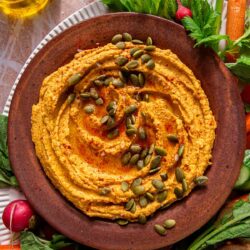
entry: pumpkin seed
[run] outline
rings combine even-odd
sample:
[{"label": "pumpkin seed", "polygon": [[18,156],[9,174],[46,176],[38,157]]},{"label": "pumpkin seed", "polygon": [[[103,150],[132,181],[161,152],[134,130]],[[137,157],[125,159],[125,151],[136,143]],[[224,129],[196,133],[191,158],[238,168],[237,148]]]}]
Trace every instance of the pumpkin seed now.
[{"label": "pumpkin seed", "polygon": [[155,147],[155,153],[158,155],[162,156],[166,156],[167,154],[166,150],[160,147]]},{"label": "pumpkin seed", "polygon": [[149,163],[152,157],[152,155],[147,155],[144,160],[144,164],[146,167]]},{"label": "pumpkin seed", "polygon": [[154,227],[154,229],[158,234],[164,236],[162,235],[166,235],[166,229],[162,226],[158,224],[155,224]]},{"label": "pumpkin seed", "polygon": [[157,201],[159,202],[163,202],[167,197],[167,191],[165,190],[157,194]]},{"label": "pumpkin seed", "polygon": [[182,183],[182,182],[185,177],[183,170],[179,167],[178,166],[175,170],[175,174],[177,182]]},{"label": "pumpkin seed", "polygon": [[126,83],[127,80],[123,72],[121,71],[119,71],[119,76],[120,80],[124,83]]},{"label": "pumpkin seed", "polygon": [[150,201],[154,201],[155,199],[154,195],[149,192],[145,192],[147,193],[145,194],[147,199]]},{"label": "pumpkin seed", "polygon": [[129,117],[131,118],[131,123],[134,124],[135,124],[136,120],[135,116],[133,114]]},{"label": "pumpkin seed", "polygon": [[158,167],[159,167],[161,160],[162,157],[158,155],[156,156],[154,156],[156,157],[152,160],[150,165],[150,169],[154,169]]},{"label": "pumpkin seed", "polygon": [[103,81],[99,80],[95,80],[94,83],[96,86],[101,86],[105,83]]},{"label": "pumpkin seed", "polygon": [[154,152],[155,144],[153,143],[150,145],[149,152],[147,153],[152,154]]},{"label": "pumpkin seed", "polygon": [[89,104],[85,106],[84,109],[85,113],[90,114],[92,114],[94,112],[95,108],[96,107],[92,104]]},{"label": "pumpkin seed", "polygon": [[125,114],[128,115],[133,113],[137,110],[137,106],[134,104],[132,104],[125,109]]},{"label": "pumpkin seed", "polygon": [[139,185],[134,187],[133,186],[132,191],[133,193],[138,196],[143,194],[145,191],[145,187],[143,185]]},{"label": "pumpkin seed", "polygon": [[126,120],[126,128],[130,128],[132,126],[132,122],[130,117],[127,117]]},{"label": "pumpkin seed", "polygon": [[153,45],[149,45],[145,47],[144,50],[147,51],[154,51],[156,48],[157,47]]},{"label": "pumpkin seed", "polygon": [[174,190],[174,193],[178,199],[183,197],[183,192],[180,188],[176,187]]},{"label": "pumpkin seed", "polygon": [[127,192],[129,189],[129,185],[126,181],[122,181],[121,185],[121,189],[123,192]]},{"label": "pumpkin seed", "polygon": [[183,154],[184,150],[184,144],[181,144],[178,151],[178,155],[180,158]]},{"label": "pumpkin seed", "polygon": [[115,101],[110,101],[106,108],[107,111],[112,110],[110,109],[115,109],[117,104],[116,103]]},{"label": "pumpkin seed", "polygon": [[146,93],[143,97],[143,101],[148,102],[149,102],[149,95],[147,94]]},{"label": "pumpkin seed", "polygon": [[167,173],[162,173],[164,174],[160,174],[160,176],[162,180],[162,181],[166,181],[168,178],[168,177]]},{"label": "pumpkin seed", "polygon": [[157,172],[162,168],[160,167],[156,167],[158,168],[151,169],[149,170],[149,174],[152,174]]},{"label": "pumpkin seed", "polygon": [[139,159],[140,154],[139,156],[139,154],[136,154],[132,156],[129,162],[129,164],[134,165],[136,164]]},{"label": "pumpkin seed", "polygon": [[133,56],[136,51],[140,50],[140,48],[135,47],[131,49],[130,50],[130,55]]},{"label": "pumpkin seed", "polygon": [[67,81],[68,82],[68,86],[72,86],[77,84],[82,79],[82,75],[79,73],[75,73],[77,74],[74,74],[70,77],[69,78]]},{"label": "pumpkin seed", "polygon": [[108,187],[102,187],[104,188],[99,188],[99,194],[102,195],[106,195],[110,193],[111,191],[112,190]]},{"label": "pumpkin seed", "polygon": [[165,220],[163,224],[164,228],[169,229],[173,228],[176,224],[176,221],[172,219],[168,219],[166,220]]},{"label": "pumpkin seed", "polygon": [[134,52],[133,57],[136,59],[140,58],[143,54],[144,53],[143,50],[136,50],[138,51]]},{"label": "pumpkin seed", "polygon": [[154,69],[155,67],[155,63],[153,59],[151,59],[146,63],[146,67],[149,69]]},{"label": "pumpkin seed", "polygon": [[119,131],[117,128],[113,130],[107,134],[107,138],[109,139],[113,139],[117,137],[118,135],[119,137]]},{"label": "pumpkin seed", "polygon": [[132,42],[134,44],[143,44],[143,41],[142,41],[138,39],[133,39]]},{"label": "pumpkin seed", "polygon": [[134,203],[135,203],[134,199],[130,199],[125,205],[125,210],[129,211],[130,210],[132,209]]},{"label": "pumpkin seed", "polygon": [[138,144],[132,144],[130,147],[130,151],[133,153],[140,153],[142,149],[140,145]]},{"label": "pumpkin seed", "polygon": [[147,135],[145,129],[143,127],[139,127],[138,131],[138,135],[141,140],[145,140],[147,137]]},{"label": "pumpkin seed", "polygon": [[107,127],[108,129],[112,128],[115,124],[115,122],[114,118],[113,118],[109,116],[109,118],[107,122]]},{"label": "pumpkin seed", "polygon": [[167,138],[170,142],[174,143],[178,143],[179,140],[177,136],[172,134],[171,134],[167,136]]},{"label": "pumpkin seed", "polygon": [[128,59],[127,58],[123,56],[120,56],[116,58],[115,63],[120,66],[121,66],[125,65],[128,61]]},{"label": "pumpkin seed", "polygon": [[136,186],[141,185],[142,181],[142,178],[138,178],[136,179],[132,182],[131,187],[132,188]]},{"label": "pumpkin seed", "polygon": [[146,41],[146,45],[152,45],[153,43],[153,42],[151,37],[148,37]]},{"label": "pumpkin seed", "polygon": [[104,74],[102,75],[101,75],[95,78],[97,79],[94,80],[101,80],[101,81],[105,80],[107,76]]},{"label": "pumpkin seed", "polygon": [[148,202],[145,196],[141,196],[139,199],[139,203],[142,208],[147,206]]},{"label": "pumpkin seed", "polygon": [[139,86],[139,80],[137,75],[135,74],[130,74],[130,79],[131,83],[135,86]]},{"label": "pumpkin seed", "polygon": [[121,226],[124,226],[128,224],[130,222],[127,220],[121,219],[117,219],[119,220],[116,220],[116,223]]},{"label": "pumpkin seed", "polygon": [[129,136],[133,135],[137,133],[137,129],[135,128],[130,128],[126,130],[126,134]]},{"label": "pumpkin seed", "polygon": [[98,97],[99,97],[97,92],[95,88],[90,88],[90,96],[94,99],[98,99]]},{"label": "pumpkin seed", "polygon": [[131,34],[127,33],[123,33],[122,36],[124,41],[129,41],[127,42],[132,41],[132,37]]},{"label": "pumpkin seed", "polygon": [[208,179],[208,177],[206,176],[198,176],[200,177],[196,177],[194,180],[194,183],[199,186],[203,186],[207,183]]},{"label": "pumpkin seed", "polygon": [[121,41],[122,39],[122,35],[121,34],[117,34],[113,36],[112,40],[111,40],[113,44],[115,44]]},{"label": "pumpkin seed", "polygon": [[75,95],[76,94],[72,93],[67,97],[67,104],[71,104],[75,99]]},{"label": "pumpkin seed", "polygon": [[162,181],[157,179],[153,179],[151,183],[152,183],[152,184],[158,191],[162,191],[163,190],[165,186],[163,182]]},{"label": "pumpkin seed", "polygon": [[148,61],[152,59],[150,55],[146,54],[145,54],[141,56],[141,60],[143,64],[147,63]]},{"label": "pumpkin seed", "polygon": [[125,49],[126,45],[125,43],[121,41],[121,42],[116,43],[116,47],[119,49],[123,49],[121,50]]},{"label": "pumpkin seed", "polygon": [[137,165],[137,167],[139,170],[143,168],[144,166],[144,161],[142,160],[138,160]]},{"label": "pumpkin seed", "polygon": [[121,79],[114,79],[112,83],[115,87],[119,88],[124,87],[124,82],[121,81]]},{"label": "pumpkin seed", "polygon": [[135,201],[130,211],[131,213],[135,213],[136,211],[136,204]]},{"label": "pumpkin seed", "polygon": [[186,192],[188,188],[187,184],[186,179],[183,179],[182,182],[182,188],[184,194]]},{"label": "pumpkin seed", "polygon": [[132,155],[130,154],[132,153],[128,152],[123,155],[121,160],[122,164],[123,165],[127,165],[128,164],[130,160]]},{"label": "pumpkin seed", "polygon": [[114,116],[116,112],[116,109],[114,107],[112,110],[111,108],[108,112],[108,113],[110,116]]},{"label": "pumpkin seed", "polygon": [[140,214],[138,218],[138,222],[141,224],[146,224],[147,220],[147,217],[145,215],[141,214]]},{"label": "pumpkin seed", "polygon": [[143,73],[139,73],[138,78],[140,87],[143,87],[145,83],[145,79]]},{"label": "pumpkin seed", "polygon": [[132,60],[126,64],[126,66],[129,70],[137,68],[139,65],[138,61],[134,60]]},{"label": "pumpkin seed", "polygon": [[108,86],[113,82],[114,78],[112,77],[107,78],[104,82],[104,85],[107,86]]},{"label": "pumpkin seed", "polygon": [[104,102],[102,98],[99,98],[94,102],[98,105],[102,105]]},{"label": "pumpkin seed", "polygon": [[146,148],[141,152],[140,157],[140,159],[143,159],[147,156],[148,152],[148,148]]},{"label": "pumpkin seed", "polygon": [[106,115],[102,117],[100,121],[101,123],[102,124],[108,123],[107,122],[109,119],[110,118],[109,115]]},{"label": "pumpkin seed", "polygon": [[90,98],[90,93],[88,92],[83,92],[85,93],[81,93],[80,96],[81,98],[86,99]]}]

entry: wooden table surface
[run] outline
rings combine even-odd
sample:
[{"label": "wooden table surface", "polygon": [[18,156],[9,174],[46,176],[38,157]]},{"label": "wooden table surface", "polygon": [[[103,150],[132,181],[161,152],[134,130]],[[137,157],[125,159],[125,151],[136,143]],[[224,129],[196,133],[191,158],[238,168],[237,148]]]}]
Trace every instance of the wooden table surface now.
[{"label": "wooden table surface", "polygon": [[11,19],[0,12],[0,112],[2,112],[6,101],[12,86],[20,70],[30,54],[48,32],[64,19],[79,9],[94,1],[95,0],[51,0],[44,10],[37,15],[31,18],[22,20],[17,20]]}]

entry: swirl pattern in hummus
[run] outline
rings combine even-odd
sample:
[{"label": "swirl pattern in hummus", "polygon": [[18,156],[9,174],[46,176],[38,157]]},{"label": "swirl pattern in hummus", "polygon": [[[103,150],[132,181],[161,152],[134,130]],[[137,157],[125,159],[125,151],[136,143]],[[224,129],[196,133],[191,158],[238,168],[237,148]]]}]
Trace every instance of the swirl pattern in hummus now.
[{"label": "swirl pattern in hummus", "polygon": [[[138,66],[131,69],[117,65],[117,57],[122,55],[130,61],[134,60],[130,53],[131,48],[137,47],[144,51],[146,45],[135,45],[130,42],[126,42],[126,48],[122,50],[111,44],[77,53],[71,62],[63,66],[44,79],[40,92],[39,103],[33,106],[32,115],[32,138],[35,145],[36,152],[47,175],[57,189],[70,201],[87,215],[111,219],[122,218],[131,221],[136,221],[140,215],[149,216],[161,207],[169,205],[175,201],[189,194],[194,187],[196,178],[203,175],[210,162],[215,133],[216,123],[207,98],[199,82],[189,68],[171,51],[158,48],[146,53],[154,60],[155,67],[149,67],[137,58]],[[156,170],[152,171],[152,162],[158,153],[154,150],[147,159],[148,164],[144,164],[146,159],[141,155],[143,149],[147,149],[153,144],[164,151]],[[134,164],[122,164],[121,158],[129,152],[132,144],[141,145],[140,157]],[[106,124],[100,120],[107,114],[107,105],[112,101],[116,103],[115,124],[109,129]],[[133,113],[133,127],[137,132],[127,135],[128,126],[125,111],[131,105],[135,105],[136,109]],[[144,76],[145,84],[138,86],[130,81],[130,75],[140,73]],[[96,105],[96,98],[82,97],[81,93],[89,93],[91,87],[104,102]],[[143,188],[139,193],[135,194],[131,188],[133,181],[138,180]],[[126,81],[123,86],[115,86],[112,82],[121,76],[121,69]],[[185,183],[177,181],[176,174],[177,167],[185,176]],[[137,133],[140,126],[146,133],[146,138],[140,138]],[[158,180],[164,184],[164,188],[156,188],[153,184],[154,180]],[[68,83],[76,73],[80,78],[72,84]],[[94,79],[101,78],[99,86],[94,85]],[[117,135],[108,137],[108,134],[116,129]],[[175,143],[169,139],[169,135],[174,135]],[[139,159],[145,166],[136,166]],[[104,84],[106,78],[113,80],[108,84]],[[128,202],[132,200],[133,207],[129,208]],[[91,109],[86,111],[86,107],[91,103]],[[158,196],[164,192],[163,198]],[[71,93],[71,99],[67,98]]]}]

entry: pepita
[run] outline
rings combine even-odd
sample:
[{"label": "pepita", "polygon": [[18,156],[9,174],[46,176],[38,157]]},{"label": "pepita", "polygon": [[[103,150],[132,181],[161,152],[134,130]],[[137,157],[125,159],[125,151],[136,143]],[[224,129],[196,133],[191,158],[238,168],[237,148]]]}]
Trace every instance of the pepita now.
[{"label": "pepita", "polygon": [[133,55],[134,58],[136,59],[140,58],[143,54],[144,53],[143,50],[137,50]]},{"label": "pepita", "polygon": [[121,71],[119,71],[119,77],[122,82],[125,83],[127,82],[127,80],[124,73]]},{"label": "pepita", "polygon": [[138,196],[143,194],[145,191],[145,187],[143,185],[139,185],[134,187],[133,186],[132,191],[133,193]]},{"label": "pepita", "polygon": [[148,153],[148,148],[147,148],[143,149],[143,150],[140,155],[140,159],[144,159],[147,155]]},{"label": "pepita", "polygon": [[124,87],[124,82],[121,81],[121,79],[114,79],[112,83],[115,87],[120,88]]},{"label": "pepita", "polygon": [[138,160],[139,160],[139,156],[141,155],[138,154],[134,154],[131,158],[129,162],[129,164],[134,165],[136,165]]},{"label": "pepita", "polygon": [[111,191],[112,190],[108,187],[104,187],[99,189],[99,194],[102,195],[106,195],[110,193]]},{"label": "pepita", "polygon": [[134,199],[130,199],[125,205],[125,210],[129,211],[130,209],[131,211],[131,207],[132,208],[134,203],[135,203]]},{"label": "pepita", "polygon": [[166,235],[166,229],[162,226],[158,224],[155,224],[154,227],[154,229],[158,234],[164,236],[162,235]]},{"label": "pepita", "polygon": [[137,129],[135,128],[130,128],[126,130],[126,134],[129,136],[133,135],[137,133]]},{"label": "pepita", "polygon": [[104,85],[107,86],[108,86],[113,82],[114,78],[112,77],[107,78],[104,82]]},{"label": "pepita", "polygon": [[162,173],[164,174],[160,174],[160,176],[162,180],[162,181],[166,181],[168,178],[168,177],[167,173]]},{"label": "pepita", "polygon": [[108,121],[110,117],[107,115],[106,115],[102,117],[100,121],[101,123],[102,124],[108,123],[106,122]]},{"label": "pepita", "polygon": [[145,192],[147,193],[145,194],[147,199],[150,201],[154,201],[155,199],[154,195],[149,192]]},{"label": "pepita", "polygon": [[138,160],[137,165],[137,167],[139,170],[143,168],[144,166],[144,161],[142,160]]},{"label": "pepita", "polygon": [[127,33],[123,33],[122,36],[124,41],[129,41],[127,42],[132,41],[132,37],[131,34]]},{"label": "pepita", "polygon": [[127,165],[129,162],[132,156],[133,155],[129,152],[128,152],[123,155],[121,160],[122,164],[123,165]]},{"label": "pepita", "polygon": [[177,186],[174,190],[174,193],[178,200],[179,199],[183,197],[183,191],[179,188]]},{"label": "pepita", "polygon": [[142,149],[142,147],[138,144],[132,144],[130,147],[130,151],[133,153],[140,153]]},{"label": "pepita", "polygon": [[121,189],[123,192],[127,192],[129,189],[129,185],[126,181],[122,181],[121,185]]},{"label": "pepita", "polygon": [[141,87],[143,87],[145,83],[145,79],[143,73],[139,73],[138,78],[140,88]]},{"label": "pepita", "polygon": [[108,129],[112,128],[113,126],[114,128],[115,122],[114,118],[109,116],[107,123],[108,124],[106,124]]},{"label": "pepita", "polygon": [[85,113],[90,114],[92,114],[94,112],[95,108],[96,107],[92,104],[89,104],[85,106],[84,109]]},{"label": "pepita", "polygon": [[155,153],[158,155],[162,156],[166,156],[167,154],[166,150],[160,147],[155,147]]},{"label": "pepita", "polygon": [[132,122],[130,117],[127,117],[126,120],[126,128],[130,128],[132,126]]},{"label": "pepita", "polygon": [[135,213],[136,211],[136,204],[135,201],[130,211],[131,213]]},{"label": "pepita", "polygon": [[145,196],[141,196],[139,199],[139,203],[142,208],[147,206],[148,202],[146,197]]},{"label": "pepita", "polygon": [[70,77],[69,78],[67,81],[69,86],[71,86],[75,85],[80,82],[81,78],[82,80],[82,75],[79,73],[75,73],[77,74],[74,74]]},{"label": "pepita", "polygon": [[168,219],[166,220],[165,220],[163,224],[164,228],[169,229],[173,228],[176,224],[176,221],[172,219]]},{"label": "pepita", "polygon": [[181,144],[179,148],[178,153],[179,157],[182,157],[184,150],[184,144]]},{"label": "pepita", "polygon": [[102,105],[104,102],[102,98],[99,98],[94,102],[98,105]]},{"label": "pepita", "polygon": [[154,69],[155,67],[155,63],[153,59],[151,59],[146,63],[146,67],[149,69]]},{"label": "pepita", "polygon": [[105,83],[102,81],[97,79],[97,80],[94,81],[94,84],[99,87],[100,86],[101,86]]},{"label": "pepita", "polygon": [[187,184],[186,179],[183,179],[182,182],[182,188],[184,194],[186,192],[188,188]]},{"label": "pepita", "polygon": [[171,134],[167,136],[167,138],[170,142],[174,143],[178,143],[179,140],[177,136],[173,134]]},{"label": "pepita", "polygon": [[143,41],[142,41],[138,39],[133,39],[132,42],[134,44],[143,44]]},{"label": "pepita", "polygon": [[150,145],[149,152],[147,153],[152,154],[153,153],[155,148],[155,144],[153,143]]},{"label": "pepita", "polygon": [[123,49],[121,50],[125,49],[126,45],[124,42],[120,41],[121,42],[116,43],[116,47],[119,49]]},{"label": "pepita", "polygon": [[130,50],[130,55],[133,56],[136,51],[140,50],[140,48],[135,47],[131,49]]},{"label": "pepita", "polygon": [[108,111],[111,109],[115,109],[117,104],[116,103],[115,101],[110,101],[106,108],[107,112]]},{"label": "pepita", "polygon": [[177,182],[182,183],[182,182],[185,177],[183,170],[179,167],[176,167],[175,172],[175,174]]},{"label": "pepita", "polygon": [[125,65],[128,61],[128,59],[127,58],[123,56],[120,56],[116,58],[115,63],[120,66],[121,66]]},{"label": "pepita", "polygon": [[131,187],[132,188],[136,186],[141,185],[142,181],[142,178],[137,178],[132,182]]},{"label": "pepita", "polygon": [[80,97],[84,99],[89,99],[90,97],[90,93],[88,92],[82,92],[84,93],[80,93]]},{"label": "pepita", "polygon": [[137,75],[135,74],[130,74],[130,79],[131,83],[135,86],[139,86],[139,80]]},{"label": "pepita", "polygon": [[114,109],[110,109],[108,112],[108,113],[110,116],[114,116],[116,113],[116,108],[112,108]]},{"label": "pepita", "polygon": [[156,48],[157,47],[153,45],[149,45],[145,47],[144,50],[147,51],[154,51]]},{"label": "pepita", "polygon": [[152,59],[152,57],[150,55],[146,54],[145,54],[141,56],[141,60],[143,64],[147,63],[148,61]]},{"label": "pepita", "polygon": [[152,160],[150,165],[150,169],[154,169],[158,167],[159,167],[162,157],[160,155],[156,155],[158,156],[155,156],[153,160]]},{"label": "pepita", "polygon": [[148,45],[148,46],[153,44],[153,41],[151,37],[148,37],[146,41],[146,45]]},{"label": "pepita", "polygon": [[132,114],[130,117],[132,125],[133,124],[135,124],[136,120],[135,116]]},{"label": "pepita", "polygon": [[157,194],[157,201],[159,202],[163,202],[167,197],[167,191],[165,190]]},{"label": "pepita", "polygon": [[137,68],[139,65],[138,61],[134,60],[132,60],[126,64],[126,66],[129,70]]},{"label": "pepita", "polygon": [[71,93],[67,98],[67,104],[71,104],[75,99],[75,97],[76,97],[74,93]]},{"label": "pepita", "polygon": [[128,115],[134,113],[137,109],[138,107],[134,104],[132,104],[125,109],[125,114]]},{"label": "pepita", "polygon": [[156,189],[159,191],[162,191],[163,190],[165,186],[163,182],[162,181],[157,179],[153,179],[151,183],[152,183],[152,184],[155,188]]},{"label": "pepita", "polygon": [[149,174],[153,174],[157,172],[162,168],[160,167],[156,167],[158,168],[151,169],[149,170]]},{"label": "pepita", "polygon": [[152,157],[152,155],[147,155],[144,160],[144,164],[146,167],[149,163]]},{"label": "pepita", "polygon": [[116,220],[116,223],[121,226],[125,226],[130,222],[127,220],[123,219],[120,219]]},{"label": "pepita", "polygon": [[145,215],[141,214],[140,214],[138,218],[138,222],[141,224],[146,224],[147,220],[147,217]]},{"label": "pepita", "polygon": [[208,179],[208,177],[206,176],[198,176],[200,177],[196,177],[194,180],[194,183],[199,186],[203,186],[207,183]]},{"label": "pepita", "polygon": [[121,41],[122,41],[122,35],[121,34],[117,34],[113,36],[112,40],[111,40],[113,44],[115,44]]},{"label": "pepita", "polygon": [[97,92],[95,88],[90,88],[90,95],[92,98],[96,100],[97,98],[98,100],[98,96],[99,97]]}]

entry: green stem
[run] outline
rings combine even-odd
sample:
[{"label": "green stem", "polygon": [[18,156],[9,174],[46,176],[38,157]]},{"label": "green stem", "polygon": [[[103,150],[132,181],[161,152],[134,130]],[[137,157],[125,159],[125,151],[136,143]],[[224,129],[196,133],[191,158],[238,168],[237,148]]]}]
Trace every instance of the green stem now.
[{"label": "green stem", "polygon": [[242,214],[244,215],[240,216],[236,219],[234,219],[226,223],[220,227],[217,228],[217,229],[206,235],[205,236],[203,239],[198,242],[196,241],[192,244],[189,246],[188,250],[199,250],[204,249],[205,246],[206,248],[206,241],[210,239],[217,234],[221,232],[227,228],[233,225],[239,221],[240,221],[250,216],[250,214],[248,213],[246,214]]},{"label": "green stem", "polygon": [[216,2],[215,11],[219,14],[216,19],[215,24],[216,29],[215,30],[214,34],[218,34],[220,33],[221,23],[221,17],[223,8],[224,0],[217,0]]}]

